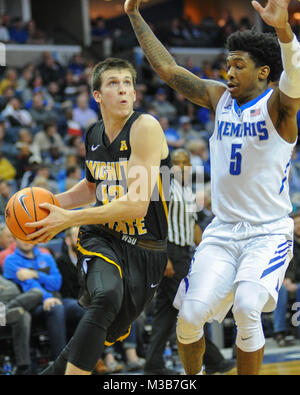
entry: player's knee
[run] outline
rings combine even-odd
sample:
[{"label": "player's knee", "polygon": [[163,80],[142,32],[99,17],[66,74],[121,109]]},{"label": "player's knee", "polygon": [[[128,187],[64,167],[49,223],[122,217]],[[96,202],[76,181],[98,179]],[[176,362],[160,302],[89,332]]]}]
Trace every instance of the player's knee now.
[{"label": "player's knee", "polygon": [[237,329],[236,344],[238,348],[245,352],[254,352],[264,346],[265,340],[262,327],[261,320],[261,314],[253,304],[250,297],[246,300],[235,302],[233,309],[233,314],[237,325]]},{"label": "player's knee", "polygon": [[183,302],[183,304],[178,316],[176,329],[178,341],[184,344],[188,344],[193,343],[199,340],[203,335],[203,326],[207,321],[209,317],[209,309],[207,304],[198,301],[192,300],[188,300]]},{"label": "player's knee", "polygon": [[243,326],[247,323],[249,324],[247,325],[254,324],[260,322],[260,314],[261,312],[256,309],[256,307],[252,301],[251,298],[247,298],[247,300],[239,300],[235,301],[233,308],[233,313],[237,326]]},{"label": "player's knee", "polygon": [[112,316],[111,320],[118,312],[121,306],[122,300],[121,293],[116,289],[109,289],[105,290],[102,288],[96,288],[91,298],[91,304],[88,310],[93,310],[96,321],[100,318],[100,320],[104,318],[104,316]]}]

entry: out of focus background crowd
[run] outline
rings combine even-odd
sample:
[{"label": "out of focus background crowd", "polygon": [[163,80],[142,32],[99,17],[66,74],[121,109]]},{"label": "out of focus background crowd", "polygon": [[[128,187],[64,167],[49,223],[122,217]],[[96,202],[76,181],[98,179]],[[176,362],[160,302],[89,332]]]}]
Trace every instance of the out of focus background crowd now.
[{"label": "out of focus background crowd", "polygon": [[[15,242],[4,224],[4,213],[7,202],[16,191],[27,186],[37,186],[49,189],[55,194],[68,190],[85,176],[85,154],[84,135],[88,126],[102,117],[91,91],[91,75],[94,64],[108,56],[125,56],[134,63],[138,71],[135,110],[149,113],[158,119],[163,129],[171,152],[178,148],[185,148],[190,152],[193,171],[202,166],[204,189],[204,214],[210,216],[210,159],[208,141],[214,130],[214,113],[193,104],[164,84],[154,72],[139,51],[136,39],[128,23],[120,23],[122,17],[107,18],[100,13],[90,16],[90,46],[63,59],[56,50],[52,50],[47,46],[59,44],[57,37],[70,37],[44,29],[39,19],[26,20],[18,15],[2,12],[0,6],[0,42],[10,45],[38,45],[43,46],[38,56],[22,65],[7,63],[5,67],[0,67],[0,251],[0,273],[6,257],[15,251]],[[166,46],[174,49],[174,56],[180,64],[201,78],[218,80],[226,83],[226,51],[210,52],[217,48],[223,48],[227,38],[233,31],[253,28],[253,19],[246,12],[238,18],[226,8],[217,18],[208,13],[197,22],[184,12],[178,15],[170,12],[170,18],[150,22],[151,28]],[[71,302],[56,304],[65,308],[49,320],[36,311],[41,304],[41,300],[37,300],[31,334],[31,358],[36,364],[35,369],[53,359],[64,345],[75,324],[69,328],[67,316],[80,317],[81,313]],[[137,370],[141,368],[148,336],[151,329],[151,310],[137,323],[132,338],[119,349],[108,349],[104,356],[99,356],[99,372],[112,373],[124,370]],[[58,289],[62,295],[60,300],[69,299],[76,300],[76,295],[66,285],[71,277],[76,282],[72,263],[69,267],[72,273],[65,271],[59,263],[66,259],[72,262],[76,259],[74,254],[76,235],[76,229],[69,233],[60,235],[43,248],[51,255],[61,271]],[[297,144],[291,161],[290,190],[294,213],[300,209],[300,152]],[[28,363],[17,363],[15,355],[16,351],[7,330],[3,332],[3,343],[0,330],[0,354],[4,359],[9,355],[12,364],[19,367]],[[278,341],[284,344],[286,332],[293,330],[286,324],[275,331],[273,317],[267,316],[265,323],[265,328],[270,337],[279,333]],[[296,10],[292,22],[295,34],[300,38],[300,11]],[[225,334],[225,346],[232,347],[234,329],[232,325]],[[176,354],[176,342],[171,336],[169,345]],[[59,335],[53,329],[58,323],[64,328]],[[14,309],[11,319],[14,324],[19,312]],[[198,49],[205,49],[205,56],[197,57]],[[300,272],[291,283],[300,284]],[[20,311],[21,304],[10,307]],[[298,289],[291,289],[292,298]],[[300,112],[298,118],[298,128],[300,132]],[[2,291],[8,286],[0,284]],[[166,359],[170,354],[170,348],[166,353]],[[4,347],[9,342],[7,351]]]}]

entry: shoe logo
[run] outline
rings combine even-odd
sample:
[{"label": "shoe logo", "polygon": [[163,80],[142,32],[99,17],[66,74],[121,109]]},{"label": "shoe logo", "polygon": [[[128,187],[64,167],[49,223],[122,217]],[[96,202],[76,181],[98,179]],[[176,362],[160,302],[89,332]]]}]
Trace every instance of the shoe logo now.
[{"label": "shoe logo", "polygon": [[18,200],[23,208],[27,215],[32,219],[32,216],[30,215],[28,210],[24,201],[24,198],[28,196],[25,194],[21,194],[18,198]]},{"label": "shoe logo", "polygon": [[157,282],[156,284],[152,283],[150,287],[153,288],[157,287],[159,285]]},{"label": "shoe logo", "polygon": [[241,337],[241,340],[244,341],[245,341],[251,338],[253,336],[250,336],[246,338]]},{"label": "shoe logo", "polygon": [[94,151],[98,149],[100,145],[92,145],[91,147],[91,151]]}]

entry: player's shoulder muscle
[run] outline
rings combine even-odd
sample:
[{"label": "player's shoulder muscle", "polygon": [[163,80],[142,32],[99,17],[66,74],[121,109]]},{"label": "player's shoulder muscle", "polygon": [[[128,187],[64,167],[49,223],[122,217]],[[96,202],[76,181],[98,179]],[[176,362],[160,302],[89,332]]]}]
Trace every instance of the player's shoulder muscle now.
[{"label": "player's shoulder muscle", "polygon": [[133,151],[144,152],[142,151],[160,150],[165,138],[164,133],[159,122],[150,114],[142,114],[133,124],[131,128],[130,139],[130,144]]}]

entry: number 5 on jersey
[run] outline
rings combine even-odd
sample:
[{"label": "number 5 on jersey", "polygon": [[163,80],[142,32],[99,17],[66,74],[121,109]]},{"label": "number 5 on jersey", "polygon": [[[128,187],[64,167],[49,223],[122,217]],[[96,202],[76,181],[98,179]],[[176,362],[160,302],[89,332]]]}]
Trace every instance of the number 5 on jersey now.
[{"label": "number 5 on jersey", "polygon": [[231,175],[240,175],[241,171],[241,166],[242,156],[240,152],[237,152],[242,148],[242,144],[232,144],[231,156],[230,161],[230,167],[229,171]]}]

